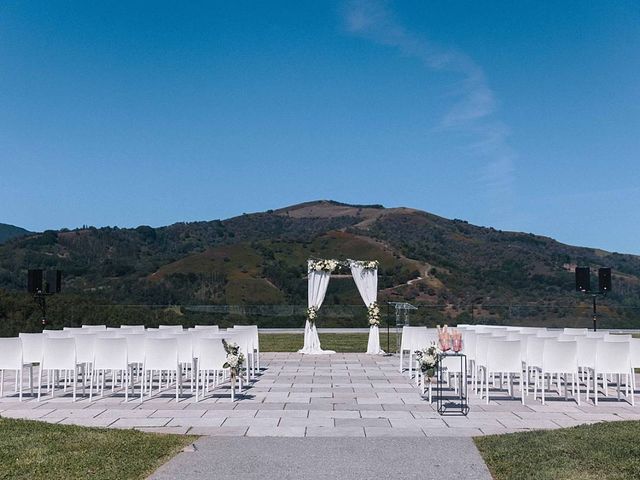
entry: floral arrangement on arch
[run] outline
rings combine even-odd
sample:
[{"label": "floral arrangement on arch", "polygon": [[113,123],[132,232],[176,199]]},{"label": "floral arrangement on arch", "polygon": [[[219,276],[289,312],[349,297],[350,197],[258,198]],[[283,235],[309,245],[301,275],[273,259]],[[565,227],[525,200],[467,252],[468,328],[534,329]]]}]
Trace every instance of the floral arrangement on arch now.
[{"label": "floral arrangement on arch", "polygon": [[376,260],[367,260],[365,261],[353,261],[352,263],[364,269],[365,270],[377,270],[379,266],[379,262]]},{"label": "floral arrangement on arch", "polygon": [[223,345],[225,350],[227,354],[226,361],[222,367],[230,369],[232,378],[235,378],[239,373],[241,368],[244,363],[245,359],[244,354],[241,353],[239,347],[236,343],[232,342],[228,342],[223,339]]},{"label": "floral arrangement on arch", "polygon": [[377,302],[372,302],[368,307],[368,318],[370,326],[380,326],[380,310]]},{"label": "floral arrangement on arch", "polygon": [[309,260],[308,268],[308,272],[316,271],[319,272],[327,272],[331,273],[341,264],[338,260],[330,259],[320,259],[318,260]]},{"label": "floral arrangement on arch", "polygon": [[316,307],[312,306],[307,309],[306,314],[308,322],[312,325],[315,323],[315,319],[317,318],[318,309]]},{"label": "floral arrangement on arch", "polygon": [[441,352],[437,346],[433,341],[430,346],[421,350],[415,351],[418,364],[421,370],[426,377],[430,380],[435,374],[435,370],[438,364],[438,354]]}]

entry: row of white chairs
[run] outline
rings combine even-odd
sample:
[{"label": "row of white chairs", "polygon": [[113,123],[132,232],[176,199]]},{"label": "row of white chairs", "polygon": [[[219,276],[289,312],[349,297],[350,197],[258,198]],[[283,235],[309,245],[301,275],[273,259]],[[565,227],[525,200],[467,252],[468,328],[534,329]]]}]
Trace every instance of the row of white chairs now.
[{"label": "row of white chairs", "polygon": [[[223,332],[216,326],[198,326],[186,331],[180,326],[163,326],[158,329],[146,329],[142,326],[123,326],[117,329],[100,326],[85,326],[81,328],[66,328],[62,330],[45,330],[41,333],[24,333],[15,338],[0,338],[0,396],[4,395],[4,370],[14,370],[16,378],[15,390],[22,401],[23,387],[23,370],[25,366],[29,368],[29,387],[34,395],[33,369],[36,364],[40,365],[38,377],[38,400],[41,396],[42,378],[46,374],[47,387],[53,393],[54,384],[63,380],[66,391],[67,383],[72,382],[75,401],[79,375],[82,379],[83,395],[89,377],[89,397],[93,396],[94,382],[102,393],[107,372],[111,373],[112,391],[119,380],[128,401],[129,389],[134,386],[133,373],[137,373],[140,386],[140,399],[146,393],[151,396],[154,376],[160,389],[164,378],[168,387],[170,383],[175,383],[177,399],[183,388],[183,375],[190,375],[191,390],[195,392],[197,401],[201,385],[207,393],[213,380],[214,389],[220,380],[225,381],[229,375],[228,369],[222,368],[227,359],[222,340],[237,343],[246,359],[245,373],[247,383],[259,368],[259,343],[257,326],[236,326]],[[242,378],[238,378],[238,389],[242,390]],[[234,400],[235,390],[232,386],[231,395]]]},{"label": "row of white chairs", "polygon": [[533,395],[536,400],[539,389],[542,403],[546,400],[546,393],[555,375],[558,391],[564,385],[566,399],[570,382],[572,394],[580,405],[581,383],[586,387],[586,399],[593,390],[594,404],[598,405],[598,384],[601,383],[603,393],[607,396],[610,380],[616,380],[619,399],[623,379],[626,398],[634,405],[635,374],[634,369],[640,367],[640,339],[634,339],[629,335],[612,335],[606,332],[590,332],[586,329],[576,329],[552,330],[523,327],[459,326],[463,333],[464,348],[470,367],[474,391],[478,391],[478,378],[480,382],[479,393],[489,402],[489,378],[500,378],[500,384],[505,376],[509,379],[509,391],[513,395],[513,376],[519,376],[523,402],[529,391],[530,379],[533,375]]},{"label": "row of white chairs", "polygon": [[[594,403],[598,405],[598,386],[602,385],[602,392],[607,396],[610,382],[615,380],[620,398],[622,383],[624,379],[624,392],[630,403],[634,406],[635,368],[640,368],[640,339],[634,339],[629,335],[614,335],[607,332],[591,332],[585,328],[567,328],[560,330],[531,327],[458,325],[463,334],[463,352],[467,358],[473,389],[489,402],[489,379],[499,380],[502,388],[503,379],[508,379],[508,392],[513,395],[514,379],[518,378],[522,391],[522,402],[529,393],[529,383],[533,386],[534,400],[539,395],[543,404],[554,376],[559,390],[564,386],[566,398],[570,384],[573,397],[580,403],[580,388],[585,385],[587,399],[593,391]],[[423,327],[405,326],[402,331],[400,354],[400,372],[404,371],[406,362],[409,375],[413,376],[413,354],[438,340],[436,330]],[[446,381],[451,376],[463,375],[459,363],[450,358],[445,358],[442,365],[446,372]],[[424,379],[416,364],[416,382],[425,391]]]}]

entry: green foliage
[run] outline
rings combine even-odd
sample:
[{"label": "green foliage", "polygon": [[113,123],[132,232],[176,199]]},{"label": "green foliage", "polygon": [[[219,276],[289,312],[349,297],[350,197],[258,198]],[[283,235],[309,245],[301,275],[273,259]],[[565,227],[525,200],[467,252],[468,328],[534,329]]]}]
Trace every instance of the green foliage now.
[{"label": "green foliage", "polygon": [[13,238],[19,237],[27,235],[31,233],[25,229],[11,225],[0,223],[0,244],[1,244]]},{"label": "green foliage", "polygon": [[[56,296],[51,305],[65,305],[64,318],[58,318],[53,306],[51,320],[63,323],[78,322],[78,313],[107,324],[107,311],[119,318],[130,317],[132,309],[122,308],[115,314],[116,305],[226,305],[305,305],[307,295],[306,258],[373,259],[380,260],[379,279],[380,301],[399,300],[423,305],[416,319],[424,324],[464,321],[558,323],[571,324],[588,317],[588,298],[574,293],[572,264],[613,267],[614,291],[604,303],[612,306],[603,309],[603,322],[618,326],[640,326],[640,257],[564,245],[545,237],[483,228],[409,209],[385,209],[378,205],[347,205],[336,202],[314,202],[284,209],[207,222],[180,223],[160,228],[142,226],[132,229],[86,227],[74,230],[50,231],[8,241],[0,248],[0,307],[5,330],[13,332],[13,324],[23,322],[31,326],[37,317],[30,299],[19,296],[26,288],[27,268],[56,268],[64,271],[64,295]],[[358,305],[362,302],[351,278],[332,277],[325,305]],[[328,326],[359,326],[362,318],[347,311],[341,316],[326,315],[324,306],[318,321]],[[241,321],[258,320],[262,325],[287,326],[296,324],[300,318],[262,315],[236,318]],[[142,319],[150,324],[168,315],[161,308],[146,308]],[[512,310],[490,308],[490,305],[525,305],[533,303],[545,309]],[[208,321],[231,322],[228,315],[208,316]],[[182,312],[181,320],[191,323],[194,312]],[[550,308],[561,306],[555,313]]]},{"label": "green foliage", "polygon": [[68,425],[56,425],[45,422],[0,418],[0,478],[20,480],[94,479],[99,480],[144,479],[188,444],[193,442],[198,437],[182,435],[162,435],[131,430],[96,428],[90,428]]},{"label": "green foliage", "polygon": [[608,422],[555,430],[537,431],[479,437],[474,439],[495,480],[529,480],[564,479],[573,480],[584,479],[617,480],[638,478],[640,470],[640,421],[626,421],[624,422]]}]

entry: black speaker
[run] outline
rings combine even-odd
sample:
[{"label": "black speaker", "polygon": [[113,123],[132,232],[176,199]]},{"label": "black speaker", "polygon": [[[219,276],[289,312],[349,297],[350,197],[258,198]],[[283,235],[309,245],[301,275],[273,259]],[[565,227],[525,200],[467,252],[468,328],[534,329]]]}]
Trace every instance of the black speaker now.
[{"label": "black speaker", "polygon": [[589,267],[576,267],[575,271],[575,275],[576,291],[587,292],[591,291],[590,284],[590,271]]},{"label": "black speaker", "polygon": [[60,293],[61,289],[61,278],[62,278],[60,270],[51,270],[45,272],[44,292],[51,294],[56,293]]},{"label": "black speaker", "polygon": [[34,294],[38,292],[38,291],[42,291],[43,285],[43,270],[37,269],[28,269],[28,292]]},{"label": "black speaker", "polygon": [[598,273],[599,283],[599,290],[602,292],[610,292],[612,287],[611,284],[611,268],[600,268]]}]

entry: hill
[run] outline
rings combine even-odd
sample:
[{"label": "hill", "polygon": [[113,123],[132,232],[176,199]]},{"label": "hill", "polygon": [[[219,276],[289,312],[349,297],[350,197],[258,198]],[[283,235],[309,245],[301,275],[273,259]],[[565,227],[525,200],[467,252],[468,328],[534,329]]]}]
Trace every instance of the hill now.
[{"label": "hill", "polygon": [[28,235],[32,233],[27,230],[20,227],[2,223],[0,223],[0,244],[1,244],[12,238]]},{"label": "hill", "polygon": [[[375,259],[380,260],[380,300],[405,300],[423,305],[423,314],[438,319],[445,317],[469,319],[469,305],[476,305],[470,315],[504,318],[506,307],[512,317],[517,304],[522,318],[572,318],[588,306],[588,300],[572,292],[574,265],[611,266],[614,272],[615,291],[607,301],[610,306],[603,310],[609,317],[634,322],[640,311],[640,257],[566,245],[546,237],[475,226],[460,220],[450,220],[411,208],[385,208],[380,205],[349,205],[331,201],[318,201],[221,220],[176,224],[159,228],[141,226],[130,230],[111,227],[53,231],[12,239],[0,246],[0,287],[11,293],[25,290],[27,268],[61,268],[65,273],[64,292],[97,302],[127,304],[305,305],[306,301],[306,258]],[[358,305],[362,302],[350,277],[337,275],[330,284],[325,305]]]}]

